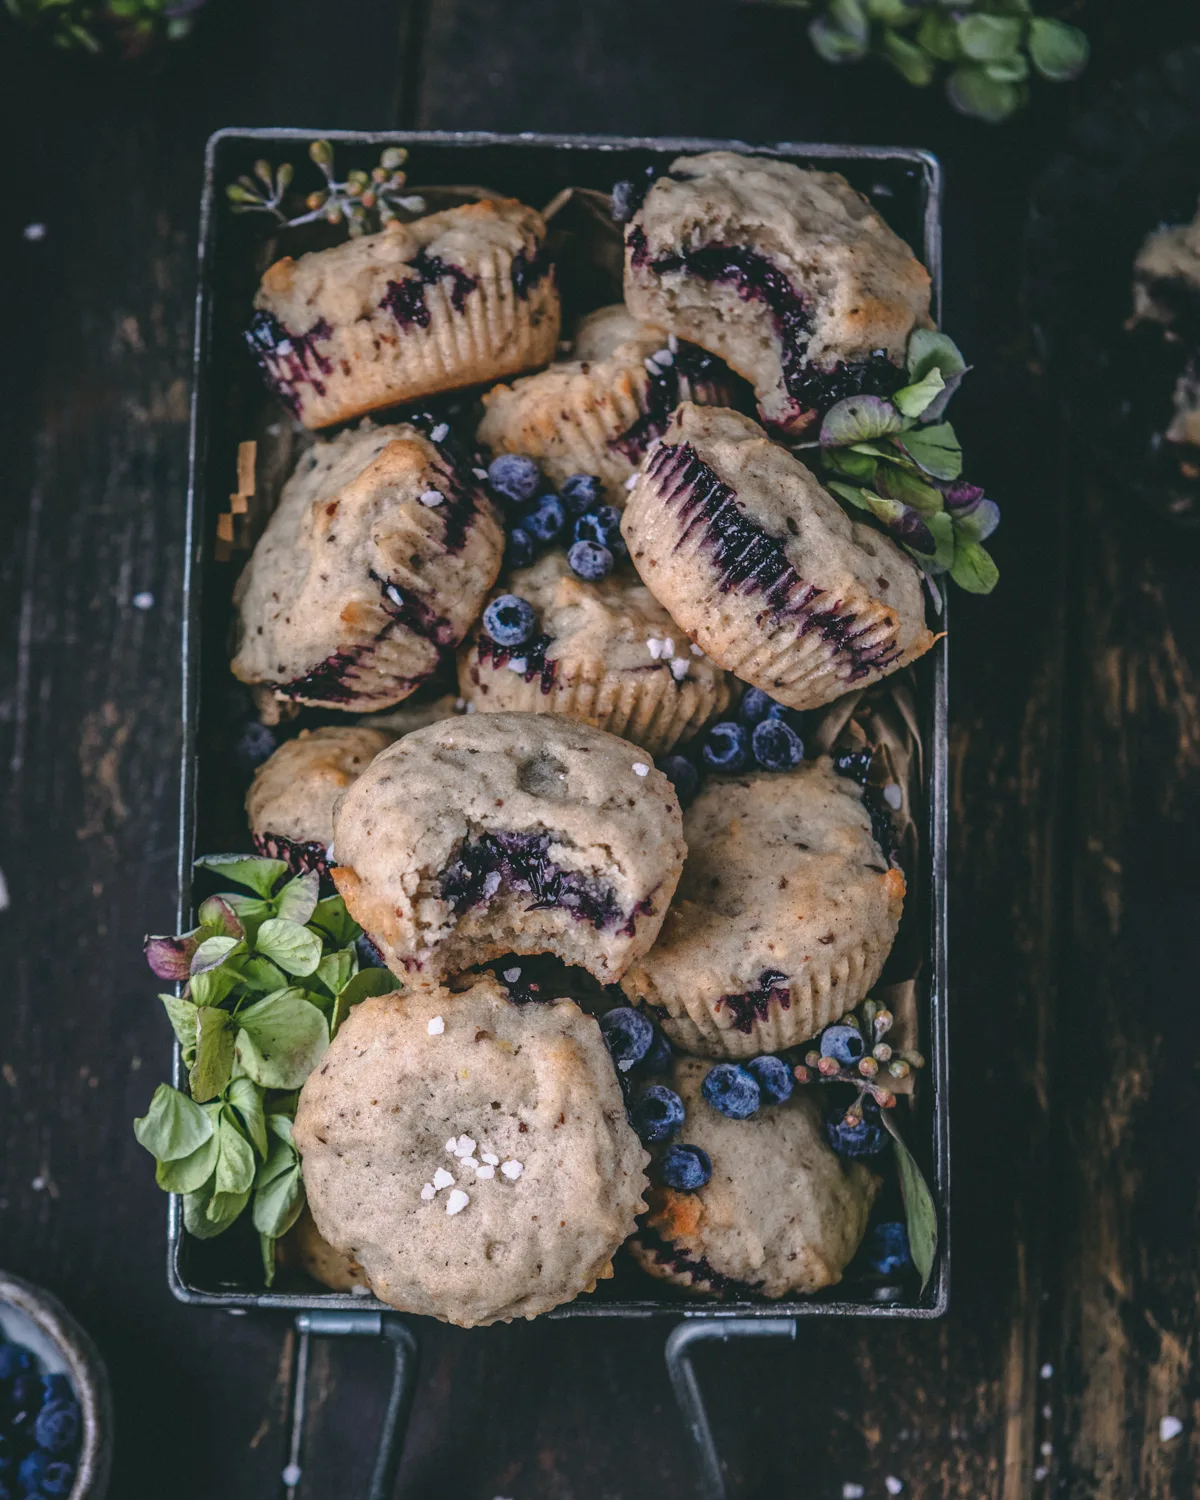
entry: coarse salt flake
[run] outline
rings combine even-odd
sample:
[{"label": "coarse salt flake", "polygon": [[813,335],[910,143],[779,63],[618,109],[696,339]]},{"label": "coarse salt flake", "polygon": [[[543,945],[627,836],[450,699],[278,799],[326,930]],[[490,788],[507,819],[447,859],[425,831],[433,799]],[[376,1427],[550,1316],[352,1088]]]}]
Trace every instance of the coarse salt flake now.
[{"label": "coarse salt flake", "polygon": [[440,423],[431,430],[430,434],[430,438],[432,442],[439,444],[445,441],[449,434],[450,429],[448,423]]},{"label": "coarse salt flake", "polygon": [[473,468],[472,473],[477,479],[486,480],[488,476],[486,469],[480,468]]},{"label": "coarse salt flake", "polygon": [[627,491],[631,491],[637,483],[639,476],[635,471],[625,482],[624,486]]},{"label": "coarse salt flake", "polygon": [[661,657],[663,644],[662,640],[658,638],[652,637],[647,639],[646,645],[650,654],[653,659],[657,660]]},{"label": "coarse salt flake", "polygon": [[476,1146],[476,1142],[468,1136],[464,1135],[459,1138],[456,1149],[456,1155],[461,1159],[472,1156]]},{"label": "coarse salt flake", "polygon": [[646,763],[635,762],[632,767],[634,773],[640,777],[645,777],[648,773],[650,768]]},{"label": "coarse salt flake", "polygon": [[519,966],[504,970],[502,974],[503,979],[509,984],[515,983],[519,980],[521,973]]},{"label": "coarse salt flake", "polygon": [[1160,1442],[1170,1442],[1183,1432],[1183,1423],[1178,1417],[1171,1415],[1160,1418],[1159,1429]]},{"label": "coarse salt flake", "polygon": [[704,653],[701,647],[694,642],[690,644],[690,650],[691,654],[697,657],[703,657]]},{"label": "coarse salt flake", "polygon": [[427,507],[435,507],[443,503],[445,497],[441,492],[435,489],[431,489],[422,493],[419,497],[421,503]]},{"label": "coarse salt flake", "polygon": [[668,335],[667,347],[673,353],[678,352],[679,344],[677,336],[673,333]]},{"label": "coarse salt flake", "polygon": [[689,665],[686,659],[682,658],[675,658],[670,663],[670,670],[675,680],[680,681],[687,677],[689,669]]},{"label": "coarse salt flake", "polygon": [[468,1194],[460,1189],[456,1189],[449,1194],[446,1204],[446,1214],[452,1216],[457,1214],[467,1207],[470,1201]]},{"label": "coarse salt flake", "polygon": [[662,649],[662,655],[666,658],[670,658],[674,656],[675,645],[674,640],[670,638],[666,638],[663,642]]},{"label": "coarse salt flake", "polygon": [[44,223],[34,222],[25,226],[22,232],[25,240],[31,242],[36,242],[42,240],[46,234],[46,227]]},{"label": "coarse salt flake", "polygon": [[477,1178],[490,1179],[494,1177],[496,1168],[492,1165],[485,1164],[477,1166]]},{"label": "coarse salt flake", "polygon": [[1040,1379],[1047,1380],[1052,1378],[1054,1372],[1052,1364],[1047,1362],[1040,1367],[1039,1373]]},{"label": "coarse salt flake", "polygon": [[469,1167],[477,1171],[480,1165],[473,1155],[460,1158],[460,1165],[464,1167]]},{"label": "coarse salt flake", "polygon": [[301,1467],[294,1464],[288,1464],[281,1472],[281,1478],[285,1487],[293,1489],[299,1485],[302,1475]]},{"label": "coarse salt flake", "polygon": [[522,1175],[524,1168],[521,1162],[514,1160],[507,1160],[501,1166],[501,1171],[503,1175],[509,1179],[514,1181]]},{"label": "coarse salt flake", "polygon": [[903,801],[903,795],[898,783],[889,783],[883,787],[883,799],[892,810],[899,810]]},{"label": "coarse salt flake", "polygon": [[428,1182],[423,1185],[420,1194],[422,1201],[430,1201],[436,1196],[437,1190],[432,1182]]},{"label": "coarse salt flake", "polygon": [[865,1493],[864,1487],[859,1484],[848,1482],[843,1484],[842,1489],[842,1494],[843,1500],[863,1500]]},{"label": "coarse salt flake", "polygon": [[485,876],[482,886],[482,893],[485,899],[491,899],[499,889],[502,882],[502,877],[499,871],[491,871]]},{"label": "coarse salt flake", "polygon": [[457,1137],[452,1137],[446,1142],[445,1149],[448,1153],[455,1154],[457,1150]]},{"label": "coarse salt flake", "polygon": [[430,1018],[427,1024],[427,1031],[429,1035],[434,1036],[443,1034],[445,1030],[445,1022],[443,1017],[439,1015]]},{"label": "coarse salt flake", "polygon": [[884,1481],[885,1487],[889,1495],[898,1496],[903,1492],[904,1486],[903,1482],[897,1476],[887,1475]]},{"label": "coarse salt flake", "polygon": [[141,611],[146,611],[152,608],[155,602],[155,596],[150,591],[141,591],[133,596],[131,602],[133,607]]},{"label": "coarse salt flake", "polygon": [[452,1174],[444,1168],[440,1167],[435,1171],[433,1179],[433,1185],[435,1192],[454,1185],[455,1180]]},{"label": "coarse salt flake", "polygon": [[493,1166],[499,1165],[500,1160],[498,1156],[493,1153],[486,1151],[481,1151],[480,1156],[483,1163]]},{"label": "coarse salt flake", "polygon": [[507,665],[509,671],[519,674],[524,674],[527,670],[527,662],[526,658],[518,658],[510,658]]}]

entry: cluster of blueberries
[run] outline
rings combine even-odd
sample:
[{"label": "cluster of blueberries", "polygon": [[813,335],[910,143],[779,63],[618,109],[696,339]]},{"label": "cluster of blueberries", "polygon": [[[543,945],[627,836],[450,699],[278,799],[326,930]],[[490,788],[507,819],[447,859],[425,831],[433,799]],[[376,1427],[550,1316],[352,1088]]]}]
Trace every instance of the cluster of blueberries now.
[{"label": "cluster of blueberries", "polygon": [[556,493],[545,481],[535,461],[526,455],[506,454],[495,458],[487,469],[489,489],[506,514],[508,568],[528,567],[544,549],[566,542],[568,564],[577,576],[592,583],[610,575],[616,560],[628,551],[620,532],[620,512],[603,501],[603,485],[597,476],[581,473],[570,476]]},{"label": "cluster of blueberries", "polygon": [[80,1408],[67,1377],[61,1374],[40,1375],[33,1353],[22,1345],[4,1340],[0,1333],[0,1500],[58,1500],[69,1495],[74,1483],[81,1428]]},{"label": "cluster of blueberries", "polygon": [[[772,699],[760,689],[751,687],[742,695],[734,718],[716,721],[700,740],[700,758],[706,768],[724,774],[738,774],[753,768],[774,772],[795,769],[804,759],[804,746],[800,731],[800,715]],[[701,774],[694,760],[680,752],[662,758],[657,764],[674,785],[681,804],[689,803],[699,790]]]}]

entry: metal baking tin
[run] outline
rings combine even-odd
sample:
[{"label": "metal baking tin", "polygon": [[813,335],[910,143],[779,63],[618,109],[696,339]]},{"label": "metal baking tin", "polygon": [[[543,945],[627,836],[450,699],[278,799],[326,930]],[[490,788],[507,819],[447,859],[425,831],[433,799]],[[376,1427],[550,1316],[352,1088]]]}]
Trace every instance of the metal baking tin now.
[{"label": "metal baking tin", "polygon": [[[201,697],[203,628],[214,629],[219,650],[227,621],[205,618],[204,587],[217,511],[226,501],[233,449],[220,427],[236,430],[237,413],[230,413],[231,344],[217,339],[218,289],[233,232],[222,189],[261,155],[302,152],[313,139],[330,139],[350,153],[400,144],[411,150],[410,177],[416,182],[488,182],[540,205],[567,183],[602,188],[652,162],[665,166],[675,155],[717,149],[752,152],[842,172],[877,202],[892,226],[909,239],[931,273],[934,316],[941,316],[941,171],[936,157],[918,149],[793,143],[753,146],[743,142],[684,138],[629,138],[476,132],[322,132],[288,129],[228,129],[208,141],[200,224],[186,526],[182,662],[182,749],[178,879],[180,932],[192,925],[192,862],[196,853],[212,849],[213,833],[196,818],[205,725]],[[947,642],[944,636],[919,665],[927,780],[922,873],[928,929],[926,991],[921,1020],[929,1057],[914,1122],[929,1137],[913,1144],[930,1171],[941,1242],[931,1279],[919,1299],[903,1302],[825,1300],[716,1302],[663,1289],[663,1296],[619,1297],[613,1283],[543,1316],[554,1318],[679,1316],[738,1320],[831,1317],[931,1319],[944,1314],[948,1303],[950,1246],[950,1174],[947,1069]],[[275,1309],[296,1313],[388,1312],[372,1298],[331,1292],[296,1293],[264,1290],[200,1271],[195,1263],[197,1244],[184,1232],[181,1199],[169,1199],[167,1275],[170,1289],[180,1301],[213,1307]],[[183,1071],[177,1045],[173,1078],[180,1085]],[[642,1287],[656,1285],[637,1272]]]}]

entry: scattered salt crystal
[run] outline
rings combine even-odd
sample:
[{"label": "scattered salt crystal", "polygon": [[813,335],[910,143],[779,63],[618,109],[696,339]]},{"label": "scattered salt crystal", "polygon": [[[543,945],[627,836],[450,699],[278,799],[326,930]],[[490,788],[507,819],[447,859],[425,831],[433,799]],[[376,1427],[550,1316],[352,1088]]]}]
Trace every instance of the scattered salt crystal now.
[{"label": "scattered salt crystal", "polygon": [[480,1155],[482,1162],[493,1167],[499,1164],[500,1158],[493,1153],[484,1150]]},{"label": "scattered salt crystal", "polygon": [[1040,1465],[1035,1468],[1033,1475],[1035,1481],[1040,1482],[1047,1478],[1049,1471],[1045,1465]]},{"label": "scattered salt crystal", "polygon": [[667,345],[669,350],[673,353],[678,353],[679,343],[677,336],[672,333],[668,335]]},{"label": "scattered salt crystal", "polygon": [[473,1155],[460,1158],[460,1165],[464,1167],[469,1167],[477,1171],[479,1168],[479,1163]]},{"label": "scattered salt crystal", "polygon": [[510,658],[507,664],[508,670],[518,674],[524,674],[527,670],[527,660],[524,658]]},{"label": "scattered salt crystal", "polygon": [[674,363],[674,353],[668,348],[659,351],[652,356],[653,361],[659,368],[664,369],[668,368]]},{"label": "scattered salt crystal", "polygon": [[443,443],[449,434],[450,429],[448,423],[440,423],[431,430],[430,435],[431,441],[437,444]]},{"label": "scattered salt crystal", "polygon": [[1183,1430],[1183,1422],[1177,1417],[1170,1414],[1161,1418],[1159,1425],[1159,1440],[1165,1443],[1171,1441],[1180,1435]]},{"label": "scattered salt crystal", "polygon": [[443,1017],[439,1015],[429,1019],[427,1026],[427,1033],[432,1036],[444,1034],[445,1029],[445,1022]]},{"label": "scattered salt crystal", "polygon": [[903,799],[901,788],[895,783],[889,783],[883,787],[883,797],[888,806],[894,810],[899,810],[902,805]]},{"label": "scattered salt crystal", "polygon": [[40,241],[45,238],[46,232],[46,227],[45,223],[35,222],[25,226],[23,230],[23,236],[26,241],[33,242]]},{"label": "scattered salt crystal", "polygon": [[670,669],[673,676],[676,681],[681,681],[688,676],[689,664],[684,658],[677,658],[670,661]]},{"label": "scattered salt crystal", "polygon": [[499,871],[491,871],[485,877],[481,888],[484,899],[489,899],[495,895],[500,886],[502,878]]},{"label": "scattered salt crystal", "polygon": [[299,1485],[302,1475],[302,1471],[299,1465],[289,1464],[282,1470],[281,1478],[285,1487],[293,1489]]},{"label": "scattered salt crystal", "polygon": [[674,640],[670,638],[666,638],[663,642],[662,651],[663,658],[671,658],[674,656],[675,646]]},{"label": "scattered salt crystal", "polygon": [[514,1160],[505,1161],[501,1166],[501,1171],[504,1176],[514,1181],[522,1175],[524,1168],[521,1162]]},{"label": "scattered salt crystal", "polygon": [[639,476],[635,471],[625,482],[625,488],[627,491],[631,491],[637,483]]},{"label": "scattered salt crystal", "polygon": [[435,1192],[454,1185],[455,1180],[452,1174],[444,1168],[440,1167],[435,1171],[433,1179],[433,1185]]},{"label": "scattered salt crystal", "polygon": [[371,1287],[356,1283],[351,1288],[351,1296],[366,1297],[372,1295]]},{"label": "scattered salt crystal", "polygon": [[448,1153],[456,1154],[457,1148],[457,1137],[452,1137],[446,1142],[445,1149]]},{"label": "scattered salt crystal", "polygon": [[427,507],[435,507],[443,503],[444,495],[439,491],[435,489],[431,489],[422,493],[419,497],[421,503]]},{"label": "scattered salt crystal", "polygon": [[1043,1457],[1050,1457],[1054,1450],[1052,1441],[1044,1441],[1040,1446],[1039,1451]]},{"label": "scattered salt crystal", "polygon": [[476,1142],[468,1136],[464,1135],[459,1138],[456,1149],[456,1155],[461,1159],[472,1156],[476,1146]]},{"label": "scattered salt crystal", "polygon": [[476,705],[472,702],[468,702],[465,708],[465,713],[468,715],[476,713]]},{"label": "scattered salt crystal", "polygon": [[502,972],[502,976],[505,981],[510,984],[516,983],[519,979],[521,974],[521,969],[518,967],[513,967]]},{"label": "scattered salt crystal", "polygon": [[663,643],[661,639],[655,637],[647,638],[647,647],[653,659],[658,660],[662,654]]},{"label": "scattered salt crystal", "polygon": [[141,591],[133,596],[132,601],[132,606],[141,611],[146,611],[150,609],[154,606],[155,600],[153,593],[146,591]]},{"label": "scattered salt crystal", "polygon": [[843,1500],[863,1500],[865,1493],[864,1487],[859,1484],[848,1482],[843,1484],[842,1489],[842,1494]]},{"label": "scattered salt crystal", "polygon": [[483,1164],[477,1167],[477,1178],[490,1179],[494,1177],[495,1173],[495,1169],[494,1165]]},{"label": "scattered salt crystal", "polygon": [[461,697],[455,699],[455,712],[460,714],[464,712],[466,705],[466,700]]},{"label": "scattered salt crystal", "polygon": [[456,1189],[449,1194],[446,1205],[446,1214],[452,1216],[460,1212],[468,1206],[470,1200],[468,1194],[460,1189]]},{"label": "scattered salt crystal", "polygon": [[326,853],[326,861],[331,864],[335,862],[335,851],[333,841],[327,846]]},{"label": "scattered salt crystal", "polygon": [[431,1201],[436,1195],[437,1190],[431,1181],[423,1185],[420,1196],[423,1201]]},{"label": "scattered salt crystal", "polygon": [[385,592],[391,601],[398,606],[403,606],[405,601],[401,592],[395,585],[390,583],[385,587]]},{"label": "scattered salt crystal", "polygon": [[1047,1380],[1052,1377],[1054,1372],[1052,1364],[1046,1363],[1041,1366],[1039,1373],[1040,1379]]},{"label": "scattered salt crystal", "polygon": [[635,774],[640,777],[645,777],[648,773],[650,768],[646,763],[635,762],[632,767]]},{"label": "scattered salt crystal", "polygon": [[700,646],[693,642],[690,645],[690,650],[691,654],[697,657],[704,657],[704,652]]},{"label": "scattered salt crystal", "polygon": [[896,1496],[902,1493],[904,1486],[903,1482],[898,1478],[889,1474],[884,1481],[885,1487],[889,1495]]},{"label": "scattered salt crystal", "polygon": [[645,357],[644,364],[647,371],[651,376],[658,374],[658,366],[655,357]]},{"label": "scattered salt crystal", "polygon": [[46,1186],[46,1178],[40,1174],[32,1180],[31,1187],[33,1191],[38,1192],[45,1190]]},{"label": "scattered salt crystal", "polygon": [[486,480],[488,476],[486,469],[480,468],[473,468],[472,472],[475,477],[481,480]]}]

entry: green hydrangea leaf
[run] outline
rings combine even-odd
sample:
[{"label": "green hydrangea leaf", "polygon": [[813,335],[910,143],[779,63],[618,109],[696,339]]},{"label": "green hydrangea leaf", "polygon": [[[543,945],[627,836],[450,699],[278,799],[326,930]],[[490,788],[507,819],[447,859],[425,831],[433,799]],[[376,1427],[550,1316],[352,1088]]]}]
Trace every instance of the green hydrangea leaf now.
[{"label": "green hydrangea leaf", "polygon": [[906,352],[906,364],[910,382],[919,383],[935,369],[942,376],[943,389],[923,411],[922,416],[926,424],[939,419],[969,368],[956,344],[948,335],[932,329],[916,329],[910,336]]},{"label": "green hydrangea leaf", "polygon": [[209,1006],[197,1008],[197,1040],[196,1055],[189,1073],[189,1086],[193,1099],[201,1103],[214,1099],[223,1092],[229,1082],[234,1058],[234,1041],[236,1022],[228,1011]]},{"label": "green hydrangea leaf", "polygon": [[230,958],[244,951],[244,943],[242,939],[230,936],[213,936],[202,941],[191,958],[191,972],[192,976],[205,973],[222,965]]},{"label": "green hydrangea leaf", "polygon": [[191,1000],[160,993],[159,998],[164,1007],[177,1039],[185,1053],[195,1048],[197,1024],[196,1017],[197,1006]]},{"label": "green hydrangea leaf", "polygon": [[236,1123],[230,1109],[223,1109],[218,1130],[219,1150],[214,1179],[214,1193],[232,1195],[248,1193],[253,1183],[256,1167],[254,1152],[249,1142]]},{"label": "green hydrangea leaf", "polygon": [[146,1115],[134,1120],[134,1134],[139,1143],[160,1161],[182,1160],[201,1146],[213,1135],[213,1123],[197,1103],[169,1085],[161,1083],[155,1091]]},{"label": "green hydrangea leaf", "polygon": [[862,0],[831,0],[825,10],[809,24],[809,35],[814,48],[824,60],[835,64],[860,60],[867,55],[870,37],[870,24]]},{"label": "green hydrangea leaf", "polygon": [[361,970],[349,980],[337,996],[330,1028],[331,1036],[335,1035],[352,1007],[368,997],[393,993],[401,987],[389,970],[373,967]]},{"label": "green hydrangea leaf", "polygon": [[258,1238],[265,1286],[269,1289],[273,1285],[276,1271],[276,1241],[274,1237],[259,1233]]},{"label": "green hydrangea leaf", "polygon": [[276,914],[274,901],[268,900],[255,896],[244,896],[233,893],[225,893],[222,899],[233,909],[242,925],[248,945],[253,948],[258,929],[263,921]]},{"label": "green hydrangea leaf", "polygon": [[357,957],[353,947],[339,949],[324,956],[316,969],[314,977],[322,983],[332,996],[337,996],[357,971]]},{"label": "green hydrangea leaf", "polygon": [[362,933],[362,929],[350,916],[341,897],[335,896],[319,901],[310,918],[310,924],[321,928],[329,937],[334,946],[343,947],[354,942]]},{"label": "green hydrangea leaf", "polygon": [[998,568],[988,552],[980,543],[968,540],[959,540],[956,545],[953,564],[950,569],[950,577],[965,591],[977,594],[988,594],[994,589],[998,581]]},{"label": "green hydrangea leaf", "polygon": [[261,924],[256,939],[256,950],[290,975],[303,978],[315,971],[322,956],[322,943],[320,937],[299,923],[285,918],[270,918]]},{"label": "green hydrangea leaf", "polygon": [[848,479],[856,480],[868,486],[873,483],[878,465],[878,460],[871,455],[859,453],[853,448],[830,448],[822,450],[821,457],[822,467],[825,473],[832,474]]},{"label": "green hydrangea leaf", "polygon": [[914,87],[927,87],[936,76],[936,60],[918,44],[887,26],[883,32],[880,45],[883,58]]},{"label": "green hydrangea leaf", "polygon": [[320,878],[316,870],[294,877],[281,889],[276,899],[278,917],[303,924],[310,920],[318,903]]},{"label": "green hydrangea leaf", "polygon": [[939,369],[933,367],[918,381],[893,393],[891,400],[905,418],[915,419],[921,416],[944,389],[946,384]]},{"label": "green hydrangea leaf", "polygon": [[936,479],[953,480],[960,475],[962,468],[961,448],[950,423],[910,429],[895,439],[896,446],[908,454],[924,472]]},{"label": "green hydrangea leaf", "polygon": [[949,571],[954,559],[956,548],[955,528],[951,516],[944,511],[925,517],[925,522],[936,543],[936,550],[932,558],[918,554],[918,559],[927,571],[936,575]]},{"label": "green hydrangea leaf", "polygon": [[265,1159],[268,1154],[268,1140],[263,1093],[261,1087],[245,1076],[239,1076],[231,1080],[226,1090],[225,1099],[227,1105],[236,1111],[239,1119],[258,1155]]},{"label": "green hydrangea leaf", "polygon": [[998,81],[989,76],[983,66],[961,66],[954,69],[946,80],[946,94],[952,106],[961,113],[978,118],[989,123],[999,123],[1008,118],[1022,102],[1021,85]]},{"label": "green hydrangea leaf", "polygon": [[959,43],[957,27],[952,16],[937,6],[926,10],[916,33],[916,40],[923,50],[939,61],[950,62],[958,60],[962,55]]},{"label": "green hydrangea leaf", "polygon": [[867,0],[868,19],[890,27],[912,24],[917,18],[917,13],[907,0]]},{"label": "green hydrangea leaf", "polygon": [[1027,45],[1034,67],[1044,77],[1052,81],[1069,81],[1079,76],[1086,66],[1090,50],[1087,36],[1078,28],[1053,18],[1036,17],[1030,22]]},{"label": "green hydrangea leaf", "polygon": [[187,997],[197,1006],[218,1006],[239,984],[241,980],[235,960],[226,962],[217,967],[192,976],[188,984]]},{"label": "green hydrangea leaf", "polygon": [[325,1051],[329,1041],[329,1027],[323,1014],[299,989],[289,988],[267,996],[239,1013],[237,1019],[240,1026],[235,1045],[238,1059],[247,1076],[264,1087],[285,1089],[300,1088]]},{"label": "green hydrangea leaf", "polygon": [[231,965],[249,990],[253,992],[266,994],[287,987],[288,981],[283,971],[269,960],[260,956],[238,958]]},{"label": "green hydrangea leaf", "polygon": [[213,1175],[219,1154],[219,1141],[215,1131],[207,1141],[186,1157],[174,1161],[159,1162],[156,1167],[156,1184],[164,1191],[183,1194],[193,1192],[203,1187]]},{"label": "green hydrangea leaf", "polygon": [[819,440],[822,447],[843,446],[866,442],[899,431],[902,425],[900,414],[890,402],[875,396],[854,396],[838,402],[827,412],[821,426]]},{"label": "green hydrangea leaf", "polygon": [[914,1266],[920,1275],[922,1292],[928,1282],[934,1263],[938,1242],[937,1212],[933,1198],[916,1161],[902,1139],[888,1111],[881,1111],[880,1117],[893,1139],[895,1156],[905,1212],[910,1250]]},{"label": "green hydrangea leaf", "polygon": [[229,936],[240,938],[244,936],[244,929],[233,907],[222,896],[213,896],[205,900],[201,905],[197,914],[202,930],[206,936]]},{"label": "green hydrangea leaf", "polygon": [[829,480],[826,487],[838,497],[856,508],[867,511],[871,510],[868,496],[870,492],[860,487],[842,483],[838,481]]},{"label": "green hydrangea leaf", "polygon": [[270,897],[277,883],[288,871],[288,867],[284,861],[234,854],[205,856],[195,861],[198,867],[206,869],[245,887],[264,898]]},{"label": "green hydrangea leaf", "polygon": [[963,55],[977,62],[991,62],[1011,57],[1019,50],[1025,26],[1020,18],[976,12],[967,15],[957,22],[958,41]]},{"label": "green hydrangea leaf", "polygon": [[984,71],[989,78],[995,81],[1019,84],[1028,79],[1030,72],[1029,61],[1023,53],[1019,53],[1010,58],[984,64]]},{"label": "green hydrangea leaf", "polygon": [[941,492],[905,469],[888,463],[880,464],[876,480],[876,489],[879,493],[913,508],[924,519],[943,511],[944,501]]},{"label": "green hydrangea leaf", "polygon": [[210,1226],[210,1232],[215,1235],[224,1232],[235,1222],[245,1208],[250,1198],[250,1190],[242,1192],[230,1192],[214,1191],[204,1208],[204,1215]]}]

